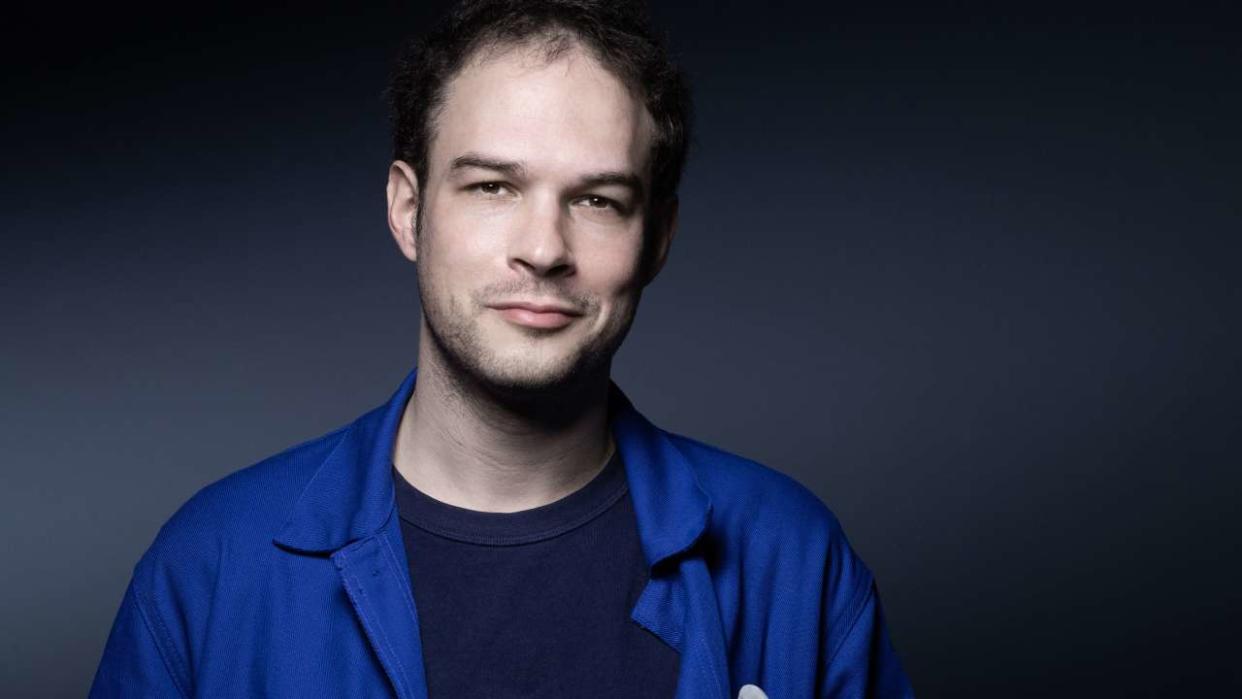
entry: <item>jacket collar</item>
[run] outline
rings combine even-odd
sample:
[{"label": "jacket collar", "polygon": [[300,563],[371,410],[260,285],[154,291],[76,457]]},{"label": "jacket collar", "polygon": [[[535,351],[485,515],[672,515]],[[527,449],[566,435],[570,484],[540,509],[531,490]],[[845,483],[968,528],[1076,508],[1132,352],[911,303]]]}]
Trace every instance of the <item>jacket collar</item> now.
[{"label": "jacket collar", "polygon": [[[297,499],[275,542],[282,547],[305,553],[331,553],[355,541],[375,535],[395,512],[395,493],[391,473],[391,455],[401,417],[415,386],[417,368],[411,371],[388,402],[367,413],[345,428],[335,445]],[[614,382],[609,391],[610,426],[625,466],[642,549],[650,567],[690,548],[705,530],[711,510],[710,500],[700,485],[690,464],[665,433],[643,417]]]}]

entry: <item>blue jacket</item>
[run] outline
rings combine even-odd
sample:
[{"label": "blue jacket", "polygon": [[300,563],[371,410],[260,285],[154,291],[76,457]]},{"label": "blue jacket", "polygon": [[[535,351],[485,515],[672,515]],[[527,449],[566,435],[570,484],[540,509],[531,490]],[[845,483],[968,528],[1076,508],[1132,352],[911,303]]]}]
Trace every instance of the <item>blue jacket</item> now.
[{"label": "blue jacket", "polygon": [[[411,372],[390,400],[346,426],[232,474],[200,490],[171,517],[135,567],[95,676],[90,696],[231,697],[427,697],[420,638],[391,476],[391,453],[400,417],[414,388],[416,372]],[[734,699],[743,684],[757,684],[773,699],[812,697],[909,697],[911,689],[888,640],[871,574],[850,548],[835,517],[811,492],[779,472],[651,425],[613,383],[610,394],[613,435],[624,462],[642,547],[652,574],[630,617],[681,653],[677,698]]]}]

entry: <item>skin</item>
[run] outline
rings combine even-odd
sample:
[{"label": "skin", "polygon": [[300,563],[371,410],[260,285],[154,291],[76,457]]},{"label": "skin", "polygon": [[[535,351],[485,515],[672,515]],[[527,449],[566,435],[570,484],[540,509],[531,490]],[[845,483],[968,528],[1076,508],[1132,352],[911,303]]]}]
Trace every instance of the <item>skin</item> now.
[{"label": "skin", "polygon": [[[521,511],[556,501],[586,484],[603,468],[614,447],[608,429],[607,400],[611,359],[629,330],[643,290],[663,265],[676,227],[676,202],[668,204],[644,243],[644,228],[654,215],[648,197],[654,124],[643,103],[579,45],[550,61],[531,45],[480,52],[448,83],[445,101],[434,123],[426,183],[420,183],[409,164],[396,160],[389,169],[388,223],[400,251],[416,265],[423,308],[418,353],[418,382],[401,420],[393,453],[394,465],[411,484],[437,500],[468,509],[493,512]],[[532,328],[491,306],[514,301],[557,303],[576,313],[564,328]]]}]

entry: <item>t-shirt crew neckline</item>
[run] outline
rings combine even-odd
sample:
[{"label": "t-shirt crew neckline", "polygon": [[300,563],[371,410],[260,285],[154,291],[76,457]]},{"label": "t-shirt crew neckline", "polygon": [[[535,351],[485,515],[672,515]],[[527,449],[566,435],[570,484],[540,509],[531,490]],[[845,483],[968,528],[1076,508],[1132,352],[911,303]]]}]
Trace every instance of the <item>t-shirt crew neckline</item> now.
[{"label": "t-shirt crew neckline", "polygon": [[434,499],[409,483],[393,465],[392,470],[399,514],[403,521],[438,536],[461,542],[493,546],[514,546],[550,539],[575,529],[603,514],[629,491],[619,450],[615,449],[604,468],[588,483],[574,492],[556,501],[536,508],[510,513],[483,512],[459,507]]}]

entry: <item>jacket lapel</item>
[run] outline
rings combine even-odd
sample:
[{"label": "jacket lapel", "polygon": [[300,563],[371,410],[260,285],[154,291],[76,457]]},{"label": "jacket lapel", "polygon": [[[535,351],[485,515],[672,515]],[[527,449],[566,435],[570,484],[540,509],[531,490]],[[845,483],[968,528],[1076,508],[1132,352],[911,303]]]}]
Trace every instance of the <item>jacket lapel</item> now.
[{"label": "jacket lapel", "polygon": [[[297,554],[330,555],[355,612],[398,697],[424,699],[427,691],[418,623],[396,508],[391,471],[392,450],[401,416],[414,389],[417,370],[411,371],[389,401],[344,428],[337,444],[304,489],[274,543]],[[611,428],[625,466],[641,544],[651,575],[630,616],[681,654],[677,698],[731,699],[724,636],[712,581],[703,558],[693,549],[710,522],[711,502],[685,457],[665,433],[639,414],[614,382],[609,392]]]},{"label": "jacket lapel", "polygon": [[427,691],[418,621],[413,599],[407,561],[395,507],[395,492],[391,476],[391,455],[399,421],[415,384],[415,372],[409,374],[388,403],[366,414],[344,429],[339,441],[303,491],[275,541],[280,546],[298,553],[330,556],[365,634],[398,697],[405,699],[425,699]]},{"label": "jacket lapel", "polygon": [[725,639],[718,610],[714,586],[702,556],[693,549],[708,527],[712,508],[711,501],[699,483],[691,465],[663,431],[644,419],[614,382],[610,394],[613,435],[625,465],[641,543],[652,574],[632,612],[631,617],[681,653],[677,697],[681,699],[700,698],[731,699]]},{"label": "jacket lapel", "polygon": [[427,693],[417,617],[413,603],[404,554],[397,556],[400,546],[394,547],[386,530],[338,550],[331,556],[357,616],[398,697],[405,699],[425,699]]}]

